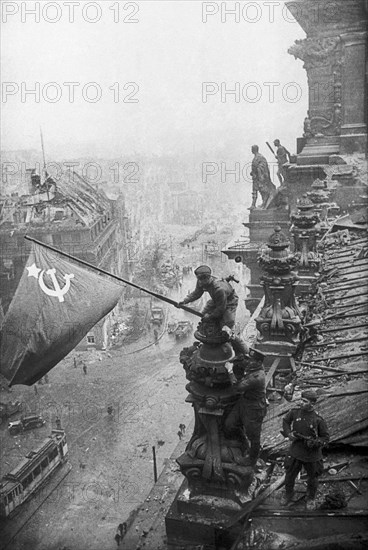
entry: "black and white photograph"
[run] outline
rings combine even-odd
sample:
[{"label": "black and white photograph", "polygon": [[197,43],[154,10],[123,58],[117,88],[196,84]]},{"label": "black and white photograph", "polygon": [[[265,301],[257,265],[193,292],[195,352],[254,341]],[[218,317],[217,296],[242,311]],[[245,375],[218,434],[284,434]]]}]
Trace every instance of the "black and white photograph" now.
[{"label": "black and white photograph", "polygon": [[368,547],[368,331],[367,42],[368,0],[78,0],[0,1],[1,116],[0,257],[0,550],[362,550]]}]

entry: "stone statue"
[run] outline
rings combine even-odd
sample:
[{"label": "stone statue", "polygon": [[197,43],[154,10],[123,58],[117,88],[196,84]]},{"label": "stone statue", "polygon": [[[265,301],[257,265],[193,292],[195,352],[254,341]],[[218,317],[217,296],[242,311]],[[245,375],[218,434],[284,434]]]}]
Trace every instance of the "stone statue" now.
[{"label": "stone statue", "polygon": [[304,130],[303,137],[305,137],[307,139],[313,137],[312,129],[311,124],[310,113],[308,110],[307,115],[304,120]]},{"label": "stone statue", "polygon": [[261,208],[266,208],[276,191],[276,187],[271,180],[269,168],[266,158],[259,153],[259,148],[257,145],[253,145],[251,150],[254,155],[252,162],[252,169],[251,174],[253,182],[252,199],[252,203],[251,208],[255,208],[259,191],[263,202],[262,203]]}]

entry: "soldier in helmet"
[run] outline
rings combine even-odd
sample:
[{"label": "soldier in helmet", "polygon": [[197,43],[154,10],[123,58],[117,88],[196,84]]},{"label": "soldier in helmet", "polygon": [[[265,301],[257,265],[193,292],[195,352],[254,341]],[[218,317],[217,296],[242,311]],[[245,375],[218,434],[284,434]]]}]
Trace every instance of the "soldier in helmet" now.
[{"label": "soldier in helmet", "polygon": [[287,505],[292,501],[296,477],[303,467],[306,471],[307,475],[307,509],[314,510],[316,506],[315,501],[318,485],[318,477],[323,472],[322,453],[322,447],[328,443],[329,437],[327,426],[325,420],[315,412],[314,408],[317,401],[317,395],[315,391],[311,390],[302,391],[302,403],[300,407],[291,409],[283,419],[283,435],[291,441],[289,452],[285,459],[285,468],[286,472],[285,481],[285,494],[282,501],[282,505]]},{"label": "soldier in helmet", "polygon": [[206,292],[210,293],[211,298],[206,304],[203,313],[203,322],[214,320],[218,321],[221,327],[227,326],[232,330],[235,324],[235,316],[238,303],[238,297],[233,287],[226,280],[217,278],[211,275],[211,268],[203,264],[194,270],[197,280],[197,284],[195,290],[191,293],[187,295],[185,299],[178,303],[179,306],[193,302],[199,299]]},{"label": "soldier in helmet", "polygon": [[239,357],[234,361],[233,369],[228,363],[227,369],[230,375],[230,379],[234,386],[241,396],[228,415],[225,421],[225,431],[231,437],[238,429],[242,427],[250,446],[249,451],[249,464],[255,469],[260,452],[260,443],[262,424],[267,411],[266,392],[266,383],[263,362],[265,355],[250,347],[248,355],[243,355],[243,358]]}]

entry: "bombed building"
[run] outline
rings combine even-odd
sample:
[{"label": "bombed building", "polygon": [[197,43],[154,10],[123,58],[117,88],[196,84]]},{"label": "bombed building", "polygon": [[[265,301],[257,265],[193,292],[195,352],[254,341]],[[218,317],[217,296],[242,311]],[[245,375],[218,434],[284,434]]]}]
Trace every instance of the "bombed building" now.
[{"label": "bombed building", "polygon": [[[1,283],[1,300],[3,315],[7,311],[22,274],[30,249],[30,243],[24,239],[25,234],[94,265],[114,273],[128,272],[127,248],[123,246],[126,239],[127,220],[122,195],[115,200],[110,200],[104,193],[97,190],[73,170],[69,169],[59,174],[57,178],[49,176],[41,184],[41,178],[35,169],[27,169],[19,182],[18,178],[9,178],[7,187],[11,193],[1,196],[0,232],[2,245],[0,271]],[[104,318],[86,337],[80,344],[81,349],[90,347],[105,348],[108,342],[109,318]]]}]

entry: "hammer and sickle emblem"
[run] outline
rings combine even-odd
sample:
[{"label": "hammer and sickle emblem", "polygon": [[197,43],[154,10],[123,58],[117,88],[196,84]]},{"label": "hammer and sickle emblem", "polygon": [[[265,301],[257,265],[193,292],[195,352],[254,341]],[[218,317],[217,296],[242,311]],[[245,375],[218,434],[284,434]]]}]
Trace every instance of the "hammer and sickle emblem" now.
[{"label": "hammer and sickle emblem", "polygon": [[50,296],[57,297],[60,303],[64,301],[64,295],[69,291],[70,285],[70,279],[74,278],[74,274],[65,274],[63,277],[66,282],[63,288],[61,288],[57,280],[55,274],[57,270],[53,268],[47,270],[46,272],[51,278],[54,286],[54,290],[49,289],[45,284],[43,278],[45,272],[43,269],[39,276],[39,280],[38,280],[41,290]]}]

